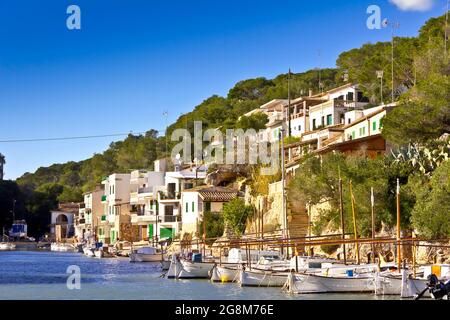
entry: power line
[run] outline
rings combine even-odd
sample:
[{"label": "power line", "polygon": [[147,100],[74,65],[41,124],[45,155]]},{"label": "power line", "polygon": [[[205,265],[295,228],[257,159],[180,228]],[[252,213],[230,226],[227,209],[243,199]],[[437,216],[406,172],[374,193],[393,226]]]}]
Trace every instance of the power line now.
[{"label": "power line", "polygon": [[[130,135],[142,135],[146,133],[147,132],[139,132],[135,133],[131,131],[127,133],[106,134],[102,135],[77,136],[67,137],[60,137],[44,138],[22,139],[0,140],[0,143],[12,143],[33,142],[57,141],[73,140],[92,139],[98,138],[113,137],[121,137]],[[165,131],[163,130],[153,130],[159,133]]]}]

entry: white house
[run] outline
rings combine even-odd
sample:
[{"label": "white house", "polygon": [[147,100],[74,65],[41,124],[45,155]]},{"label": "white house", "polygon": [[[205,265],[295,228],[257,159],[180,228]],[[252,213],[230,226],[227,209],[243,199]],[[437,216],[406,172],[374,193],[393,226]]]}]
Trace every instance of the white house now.
[{"label": "white house", "polygon": [[57,210],[51,211],[51,238],[57,242],[60,242],[65,240],[74,236],[74,215],[78,212],[79,208],[79,204],[75,203],[63,203],[59,205]]},{"label": "white house", "polygon": [[235,190],[227,188],[215,186],[202,186],[192,189],[183,191],[181,199],[183,209],[182,212],[182,219],[183,223],[182,228],[183,233],[197,234],[201,233],[199,229],[199,223],[203,221],[204,217],[204,212],[213,212],[218,213],[222,211],[224,203],[226,203],[234,199],[238,196],[238,192]]},{"label": "white house", "polygon": [[130,213],[130,186],[131,174],[119,174],[115,173],[106,178],[101,182],[104,187],[104,193],[102,197],[102,202],[104,206],[104,213],[101,219],[98,235],[99,240],[106,243],[115,243],[118,239],[125,240],[124,238],[130,238],[129,234],[125,235],[126,231],[130,225],[131,220]]},{"label": "white house", "polygon": [[80,241],[84,239],[85,241],[92,239],[96,235],[97,228],[100,223],[101,216],[103,215],[103,208],[102,201],[103,191],[100,186],[93,191],[83,194],[84,201],[80,205],[79,210],[75,217],[75,235]]}]

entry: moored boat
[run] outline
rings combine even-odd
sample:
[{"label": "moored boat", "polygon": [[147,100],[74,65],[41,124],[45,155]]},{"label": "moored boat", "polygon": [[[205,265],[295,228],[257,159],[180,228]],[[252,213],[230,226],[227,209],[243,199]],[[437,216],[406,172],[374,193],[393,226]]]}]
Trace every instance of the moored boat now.
[{"label": "moored boat", "polygon": [[143,247],[138,249],[130,251],[130,261],[133,262],[161,262],[164,260],[164,256],[162,252],[156,248],[154,247]]},{"label": "moored boat", "polygon": [[4,242],[0,243],[0,251],[11,251],[16,249],[16,245],[14,243],[8,242]]},{"label": "moored boat", "polygon": [[239,273],[238,280],[241,287],[283,287],[286,282],[289,272],[280,272],[265,270],[257,269],[249,270],[245,270],[245,268],[240,268]]},{"label": "moored boat", "polygon": [[306,294],[313,293],[358,293],[375,292],[375,271],[377,267],[376,265],[360,265],[362,266],[331,267],[333,268],[322,269],[322,274],[316,273],[310,273],[306,272],[302,273],[296,273],[292,272],[288,275],[286,285],[287,288],[290,293]]},{"label": "moored boat", "polygon": [[215,262],[197,262],[186,260],[181,260],[181,269],[177,277],[179,279],[210,279],[210,274],[215,265]]}]

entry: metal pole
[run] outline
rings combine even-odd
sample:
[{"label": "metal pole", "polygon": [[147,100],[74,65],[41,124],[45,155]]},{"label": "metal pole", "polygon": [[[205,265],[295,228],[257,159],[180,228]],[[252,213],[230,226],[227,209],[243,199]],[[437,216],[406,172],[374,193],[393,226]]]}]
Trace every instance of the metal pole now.
[{"label": "metal pole", "polygon": [[[283,230],[283,238],[286,239],[288,235],[287,228],[286,204],[285,183],[285,152],[284,148],[285,126],[285,110],[283,110],[283,117],[281,133],[281,159],[282,165],[281,163],[282,175],[282,208]],[[282,253],[284,251],[283,247],[282,249]]]},{"label": "metal pole", "polygon": [[384,105],[383,96],[383,76],[381,76],[380,79],[381,79],[380,82],[381,80],[380,92],[381,100],[381,104]]},{"label": "metal pole", "polygon": [[[343,191],[342,180],[343,179],[339,178],[339,188],[340,208],[340,213],[341,225],[342,235],[342,239],[345,240],[345,229],[344,212],[343,195]],[[346,257],[346,248],[345,244],[343,244],[343,248],[344,264],[347,264]]]},{"label": "metal pole", "polygon": [[401,255],[401,243],[400,245],[401,237],[401,223],[400,218],[401,220],[400,209],[400,186],[399,179],[397,179],[397,258],[398,270],[402,269],[401,268],[401,264],[402,260]]},{"label": "metal pole", "polygon": [[391,75],[392,87],[391,85],[392,93],[391,101],[393,104],[394,100],[394,24],[392,27],[392,37],[391,54]]},{"label": "metal pole", "polygon": [[288,110],[287,114],[288,118],[288,136],[291,137],[291,118],[290,114],[291,110],[291,100],[290,85],[291,75],[291,71],[289,68],[288,75]]}]

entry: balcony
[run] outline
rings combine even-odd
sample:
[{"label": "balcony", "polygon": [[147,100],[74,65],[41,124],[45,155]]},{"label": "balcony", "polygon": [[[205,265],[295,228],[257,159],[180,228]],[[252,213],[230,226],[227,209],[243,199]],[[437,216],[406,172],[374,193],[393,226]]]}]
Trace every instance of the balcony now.
[{"label": "balcony", "polygon": [[161,191],[160,190],[159,195],[160,200],[180,200],[181,198],[181,194],[180,192],[176,192],[172,193],[170,192],[166,193]]},{"label": "balcony", "polygon": [[102,215],[101,217],[101,221],[104,222],[108,221],[107,220],[107,216],[106,215]]},{"label": "balcony", "polygon": [[[142,215],[136,214],[132,214],[131,217],[131,223],[134,224],[146,224],[155,223],[159,217],[160,216],[158,216],[151,214]],[[159,220],[161,220],[160,218]]]},{"label": "balcony", "polygon": [[178,216],[162,216],[161,222],[165,223],[169,223],[180,222],[181,220],[182,219]]},{"label": "balcony", "polygon": [[103,195],[101,199],[102,202],[106,202],[108,198],[108,196],[107,195]]},{"label": "balcony", "polygon": [[153,193],[153,188],[151,187],[147,187],[143,188],[139,188],[138,190],[138,194],[142,194]]}]

